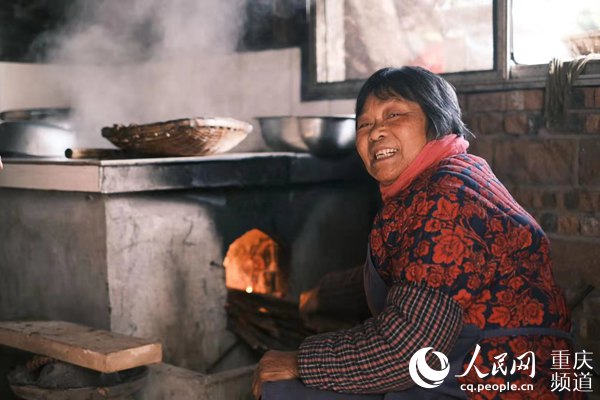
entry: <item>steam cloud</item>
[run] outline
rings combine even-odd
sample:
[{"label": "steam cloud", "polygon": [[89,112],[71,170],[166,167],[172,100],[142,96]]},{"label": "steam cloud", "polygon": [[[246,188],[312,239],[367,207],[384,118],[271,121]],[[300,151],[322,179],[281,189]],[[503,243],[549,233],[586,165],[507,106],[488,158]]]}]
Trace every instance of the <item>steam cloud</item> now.
[{"label": "steam cloud", "polygon": [[[80,145],[109,147],[110,143],[100,136],[101,127],[116,124],[145,123],[178,118],[212,115],[210,94],[203,90],[211,79],[218,79],[219,63],[213,61],[222,59],[225,64],[237,44],[243,22],[244,0],[141,0],[129,1],[97,0],[93,1],[81,0],[76,6],[70,19],[74,23],[63,32],[50,56],[51,62],[65,65],[67,73],[62,79],[75,112],[74,123],[81,140]],[[235,85],[235,76],[221,77],[224,85]]]}]

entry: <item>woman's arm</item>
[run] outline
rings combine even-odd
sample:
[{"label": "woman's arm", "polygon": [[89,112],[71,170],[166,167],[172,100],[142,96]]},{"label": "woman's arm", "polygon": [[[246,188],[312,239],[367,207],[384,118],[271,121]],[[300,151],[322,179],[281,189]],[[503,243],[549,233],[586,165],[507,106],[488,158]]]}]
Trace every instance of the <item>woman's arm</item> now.
[{"label": "woman's arm", "polygon": [[319,389],[358,393],[380,393],[402,390],[414,385],[408,371],[408,363],[415,351],[421,348],[431,346],[437,351],[449,353],[457,338],[462,327],[462,310],[459,304],[442,292],[423,285],[413,284],[398,284],[391,289],[386,300],[386,307],[378,317],[369,319],[362,324],[352,329],[312,336],[306,339],[300,347],[298,355],[299,375],[305,385]]},{"label": "woman's arm", "polygon": [[332,272],[327,274],[321,279],[316,287],[308,291],[302,293],[300,297],[300,311],[303,316],[308,317],[312,314],[317,314],[329,316],[333,316],[337,319],[359,322],[364,320],[370,316],[365,294],[364,290],[363,273],[363,264],[354,268],[346,270]]}]

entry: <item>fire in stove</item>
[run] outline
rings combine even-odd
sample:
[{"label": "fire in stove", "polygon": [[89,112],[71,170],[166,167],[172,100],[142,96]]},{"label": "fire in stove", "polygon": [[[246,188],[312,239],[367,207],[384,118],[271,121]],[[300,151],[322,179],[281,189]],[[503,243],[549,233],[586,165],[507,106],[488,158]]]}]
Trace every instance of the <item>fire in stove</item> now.
[{"label": "fire in stove", "polygon": [[225,281],[228,292],[227,302],[228,328],[257,352],[262,353],[269,349],[290,350],[295,349],[305,337],[315,332],[304,326],[298,311],[298,304],[290,299],[286,299],[288,292],[288,265],[282,245],[259,229],[252,229],[241,236],[230,245],[223,263],[225,270]]},{"label": "fire in stove", "polygon": [[268,235],[257,229],[252,229],[233,242],[229,248],[223,263],[226,270],[226,286],[230,289],[234,289],[252,293],[267,294],[281,299],[287,294],[287,277],[285,271],[285,260],[282,247]]}]

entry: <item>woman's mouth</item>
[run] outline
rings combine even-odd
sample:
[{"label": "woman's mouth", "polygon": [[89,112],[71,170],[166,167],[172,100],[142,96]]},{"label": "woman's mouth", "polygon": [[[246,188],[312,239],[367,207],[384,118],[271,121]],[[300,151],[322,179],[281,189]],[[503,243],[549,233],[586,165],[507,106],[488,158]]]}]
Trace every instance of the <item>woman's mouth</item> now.
[{"label": "woman's mouth", "polygon": [[387,148],[386,149],[382,149],[377,151],[374,156],[375,160],[379,160],[391,157],[398,151],[397,149]]}]

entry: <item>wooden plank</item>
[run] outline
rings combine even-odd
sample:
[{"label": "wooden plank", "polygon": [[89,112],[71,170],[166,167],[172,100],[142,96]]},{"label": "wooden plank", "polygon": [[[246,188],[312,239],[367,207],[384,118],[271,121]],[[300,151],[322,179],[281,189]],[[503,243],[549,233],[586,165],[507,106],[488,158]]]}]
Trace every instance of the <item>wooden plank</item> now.
[{"label": "wooden plank", "polygon": [[0,344],[43,355],[62,361],[102,372],[114,372],[144,365],[161,362],[162,358],[162,347],[159,342],[151,340],[128,336],[64,321],[8,321],[0,323]]}]

